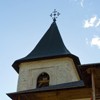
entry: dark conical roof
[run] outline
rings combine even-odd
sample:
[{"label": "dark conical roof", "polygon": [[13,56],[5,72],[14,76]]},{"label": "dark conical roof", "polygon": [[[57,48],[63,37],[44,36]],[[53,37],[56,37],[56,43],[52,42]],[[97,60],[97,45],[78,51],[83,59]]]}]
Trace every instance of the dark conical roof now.
[{"label": "dark conical roof", "polygon": [[66,48],[63,42],[59,32],[58,28],[56,24],[56,22],[53,22],[48,30],[37,45],[31,53],[24,58],[23,57],[24,60],[28,59],[39,58],[55,56],[59,55],[70,54],[70,53]]},{"label": "dark conical roof", "polygon": [[26,62],[36,60],[50,58],[65,56],[73,56],[67,49],[64,44],[61,37],[60,33],[57,26],[56,22],[54,21],[51,25],[47,32],[45,34],[33,50],[25,57],[21,59],[17,60],[13,63],[13,66],[18,73],[19,68],[18,70],[18,65],[23,62]]}]

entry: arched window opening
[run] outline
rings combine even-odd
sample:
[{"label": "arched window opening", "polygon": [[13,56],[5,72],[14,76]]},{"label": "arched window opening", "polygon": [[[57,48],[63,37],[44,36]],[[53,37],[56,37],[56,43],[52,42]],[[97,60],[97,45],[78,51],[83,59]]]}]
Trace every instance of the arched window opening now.
[{"label": "arched window opening", "polygon": [[37,79],[37,88],[39,88],[49,86],[49,80],[50,78],[48,74],[44,72],[40,74]]}]

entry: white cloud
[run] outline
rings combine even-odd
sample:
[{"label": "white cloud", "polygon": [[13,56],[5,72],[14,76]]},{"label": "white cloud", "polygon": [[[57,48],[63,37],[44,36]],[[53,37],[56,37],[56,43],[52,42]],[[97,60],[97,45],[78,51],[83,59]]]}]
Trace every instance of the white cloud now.
[{"label": "white cloud", "polygon": [[96,23],[97,18],[98,17],[94,16],[89,19],[84,21],[84,28],[87,28],[95,26],[95,21]]},{"label": "white cloud", "polygon": [[92,38],[91,42],[91,46],[97,46],[100,50],[100,37],[98,36],[96,36]]},{"label": "white cloud", "polygon": [[87,20],[85,20],[84,27],[84,28],[88,28],[93,26],[93,23],[91,23]]},{"label": "white cloud", "polygon": [[84,4],[84,0],[82,0],[80,1],[81,7],[84,7],[83,2]]},{"label": "white cloud", "polygon": [[95,16],[91,18],[90,21],[91,24],[94,24],[97,19],[97,17]]},{"label": "white cloud", "polygon": [[99,19],[95,26],[96,27],[98,27],[100,24],[100,19]]},{"label": "white cloud", "polygon": [[96,27],[100,26],[100,18],[97,18],[97,16],[94,16],[89,19],[85,20],[83,25],[85,25],[83,27],[85,28]]},{"label": "white cloud", "polygon": [[74,0],[74,1],[79,3],[83,9],[84,5],[84,0]]}]

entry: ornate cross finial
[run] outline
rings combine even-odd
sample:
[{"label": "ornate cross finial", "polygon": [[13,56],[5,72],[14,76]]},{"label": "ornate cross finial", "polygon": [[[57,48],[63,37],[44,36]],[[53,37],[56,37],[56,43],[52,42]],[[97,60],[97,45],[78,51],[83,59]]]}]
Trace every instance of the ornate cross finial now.
[{"label": "ornate cross finial", "polygon": [[60,14],[60,13],[55,10],[57,9],[54,9],[54,10],[50,15],[52,18],[54,22],[55,22],[58,17]]}]

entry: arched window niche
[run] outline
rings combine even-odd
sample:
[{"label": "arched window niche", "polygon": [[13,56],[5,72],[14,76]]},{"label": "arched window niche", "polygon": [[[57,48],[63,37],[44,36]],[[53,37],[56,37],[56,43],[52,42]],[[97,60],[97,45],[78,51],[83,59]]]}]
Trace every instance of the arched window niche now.
[{"label": "arched window niche", "polygon": [[48,74],[49,73],[43,72],[38,76],[37,81],[37,88],[39,88],[49,86],[49,82],[50,78]]}]

